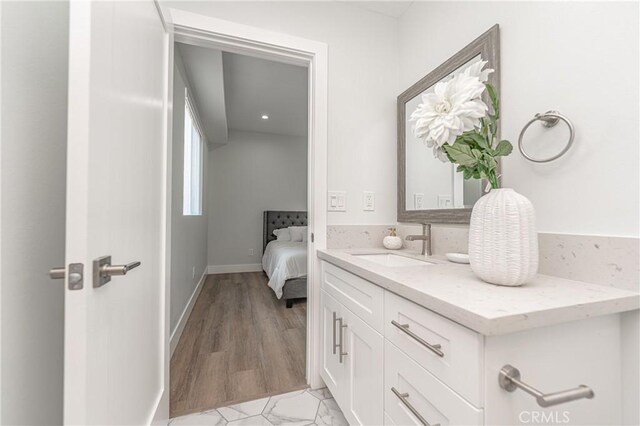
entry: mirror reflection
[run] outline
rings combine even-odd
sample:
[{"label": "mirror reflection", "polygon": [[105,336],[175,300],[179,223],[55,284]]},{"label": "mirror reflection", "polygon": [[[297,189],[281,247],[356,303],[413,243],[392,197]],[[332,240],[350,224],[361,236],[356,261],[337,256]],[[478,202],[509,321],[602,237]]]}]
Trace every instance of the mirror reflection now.
[{"label": "mirror reflection", "polygon": [[[406,192],[405,196],[406,210],[422,210],[471,208],[483,193],[482,189],[483,183],[479,180],[465,180],[461,172],[456,172],[456,166],[449,162],[444,162],[437,158],[432,148],[427,147],[425,143],[414,135],[414,122],[409,121],[411,115],[422,101],[422,95],[433,92],[436,82],[423,92],[409,100],[405,105],[405,130],[406,152],[405,160],[406,168]],[[477,56],[454,70],[450,74],[440,81],[445,81],[451,78],[456,73],[481,60],[481,55]]]}]

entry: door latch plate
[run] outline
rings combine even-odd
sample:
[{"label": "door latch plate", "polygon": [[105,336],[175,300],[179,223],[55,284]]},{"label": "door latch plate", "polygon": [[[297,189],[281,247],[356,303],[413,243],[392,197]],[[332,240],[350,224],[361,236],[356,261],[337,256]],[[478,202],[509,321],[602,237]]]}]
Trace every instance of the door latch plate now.
[{"label": "door latch plate", "polygon": [[83,289],[83,283],[84,279],[83,270],[83,263],[70,263],[68,269],[69,273],[68,284],[68,290],[79,290]]}]

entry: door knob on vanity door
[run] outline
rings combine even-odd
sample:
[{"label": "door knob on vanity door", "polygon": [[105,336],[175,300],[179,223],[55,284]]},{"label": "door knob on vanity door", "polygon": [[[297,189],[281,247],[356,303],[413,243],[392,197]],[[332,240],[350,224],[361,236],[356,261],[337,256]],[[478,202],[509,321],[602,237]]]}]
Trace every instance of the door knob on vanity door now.
[{"label": "door knob on vanity door", "polygon": [[141,261],[137,261],[124,265],[111,265],[111,256],[103,256],[93,261],[93,287],[97,288],[102,286],[111,281],[111,276],[125,275],[131,270],[141,265]]}]

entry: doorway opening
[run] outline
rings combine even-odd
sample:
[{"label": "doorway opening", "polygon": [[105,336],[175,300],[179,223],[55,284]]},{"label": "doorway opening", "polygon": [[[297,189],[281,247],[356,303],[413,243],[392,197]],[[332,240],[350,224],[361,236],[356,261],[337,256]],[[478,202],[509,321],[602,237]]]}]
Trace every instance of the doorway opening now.
[{"label": "doorway opening", "polygon": [[307,387],[306,369],[307,293],[309,239],[307,189],[313,184],[308,167],[308,96],[309,92],[308,67],[278,62],[212,48],[177,42],[174,46],[172,161],[171,276],[171,358],[170,415],[174,417],[300,389]]},{"label": "doorway opening", "polygon": [[[282,63],[306,67],[308,82],[308,135],[307,224],[308,228],[306,345],[306,385],[313,389],[321,388],[324,384],[320,375],[321,367],[320,340],[320,284],[321,264],[316,251],[326,248],[327,222],[327,133],[328,49],[326,44],[302,38],[179,10],[168,7],[162,7],[169,35],[166,47],[168,51],[167,99],[169,107],[167,121],[167,146],[168,166],[171,170],[172,144],[173,75],[174,67],[174,42],[215,49],[225,52],[240,54]],[[155,417],[162,420],[169,414],[170,374],[171,353],[175,350],[176,334],[180,329],[171,330],[170,323],[170,278],[165,283],[165,351],[162,377],[164,388]],[[174,214],[168,191],[167,204],[167,231],[166,276],[171,277],[172,254],[170,248],[174,233],[171,228],[171,219]],[[174,185],[169,172],[167,187]]]}]

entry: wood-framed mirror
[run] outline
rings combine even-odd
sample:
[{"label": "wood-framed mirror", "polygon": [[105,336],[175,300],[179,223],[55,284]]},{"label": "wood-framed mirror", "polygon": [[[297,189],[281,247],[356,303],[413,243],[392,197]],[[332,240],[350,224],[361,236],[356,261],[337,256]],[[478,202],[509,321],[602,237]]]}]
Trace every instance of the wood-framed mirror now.
[{"label": "wood-framed mirror", "polygon": [[[409,117],[420,103],[422,94],[432,91],[436,83],[449,78],[455,73],[464,69],[481,59],[488,62],[484,69],[494,69],[487,81],[500,91],[499,37],[499,26],[497,24],[483,34],[398,96],[397,101],[397,164],[397,222],[421,223],[464,224],[469,223],[473,205],[483,194],[487,182],[473,179],[465,181],[454,164],[441,162],[425,144],[413,134]],[[491,105],[486,89],[482,97],[487,105]]]}]

